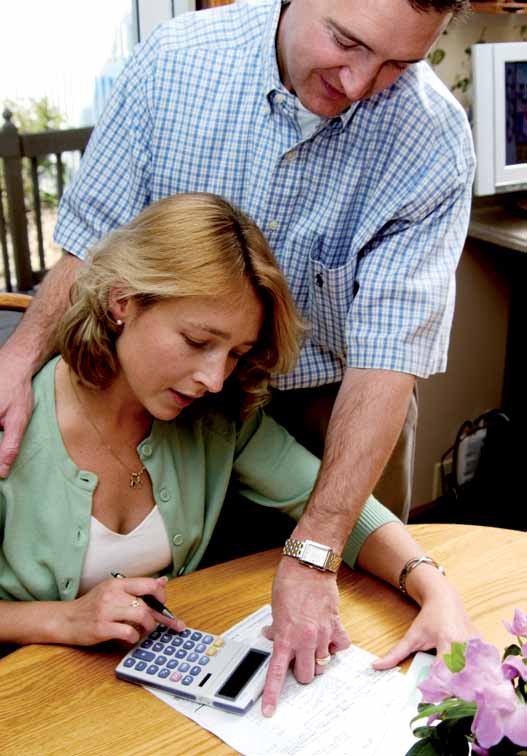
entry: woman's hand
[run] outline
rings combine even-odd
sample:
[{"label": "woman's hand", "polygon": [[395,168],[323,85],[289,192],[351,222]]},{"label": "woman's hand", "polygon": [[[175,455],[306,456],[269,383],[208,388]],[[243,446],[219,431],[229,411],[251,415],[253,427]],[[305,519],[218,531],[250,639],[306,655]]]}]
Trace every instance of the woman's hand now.
[{"label": "woman's hand", "polygon": [[412,653],[420,650],[424,651],[435,648],[439,656],[450,651],[451,642],[462,642],[478,634],[467,615],[460,597],[455,589],[446,579],[442,579],[437,589],[430,592],[423,600],[419,613],[403,637],[394,647],[391,651],[373,665],[376,670],[383,670],[396,666]]},{"label": "woman's hand", "polygon": [[165,603],[165,589],[166,578],[139,578],[107,579],[98,584],[86,594],[74,600],[61,605],[62,611],[57,613],[57,633],[62,643],[78,645],[91,645],[110,640],[120,640],[130,644],[136,643],[142,635],[149,633],[160,623],[177,631],[185,629],[184,621],[178,619],[172,620],[150,609],[141,599],[142,595],[150,594],[156,597],[161,603]]}]

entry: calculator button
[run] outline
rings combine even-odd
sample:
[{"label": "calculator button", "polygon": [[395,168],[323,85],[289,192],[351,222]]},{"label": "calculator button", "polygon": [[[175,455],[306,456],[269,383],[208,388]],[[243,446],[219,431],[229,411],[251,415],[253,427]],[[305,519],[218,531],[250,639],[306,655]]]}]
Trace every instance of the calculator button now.
[{"label": "calculator button", "polygon": [[154,653],[137,648],[132,652],[132,656],[137,659],[140,659],[147,662],[154,660],[155,656]]},{"label": "calculator button", "polygon": [[154,664],[152,665],[150,665],[147,670],[146,669],[147,674],[152,675],[157,674],[158,670],[159,672],[159,667]]},{"label": "calculator button", "polygon": [[194,662],[199,658],[199,654],[194,652],[189,654],[188,654],[187,658],[189,662],[193,663]]},{"label": "calculator button", "polygon": [[174,659],[170,659],[172,660],[169,660],[166,666],[170,669],[174,669],[177,667],[178,663],[178,661]]},{"label": "calculator button", "polygon": [[197,663],[203,666],[209,663],[210,660],[208,656],[202,656]]},{"label": "calculator button", "polygon": [[210,644],[213,640],[213,636],[212,636],[208,634],[204,636],[203,635],[202,642],[206,644]]},{"label": "calculator button", "polygon": [[180,636],[184,638],[188,638],[191,634],[191,630],[187,628],[179,633]]},{"label": "calculator button", "polygon": [[204,653],[207,647],[206,644],[202,643],[201,643],[197,645],[196,644],[195,650],[198,654],[200,653]]},{"label": "calculator button", "polygon": [[182,676],[180,672],[176,671],[171,674],[170,679],[171,681],[178,682],[181,680]]},{"label": "calculator button", "polygon": [[221,647],[224,646],[225,642],[223,638],[219,637],[220,638],[216,638],[213,642],[213,645],[217,647]]},{"label": "calculator button", "polygon": [[198,666],[193,666],[190,671],[190,675],[195,676],[201,673],[202,669]]},{"label": "calculator button", "polygon": [[163,668],[159,673],[159,677],[164,679],[165,678],[169,677],[170,673],[170,670],[166,668]]},{"label": "calculator button", "polygon": [[217,651],[218,653],[218,648],[213,646],[211,646],[207,649],[206,654],[208,657],[216,655]]},{"label": "calculator button", "polygon": [[141,648],[149,649],[152,645],[153,641],[148,639],[146,639],[140,644]]},{"label": "calculator button", "polygon": [[155,630],[150,633],[149,638],[153,640],[157,640],[160,636],[162,634],[158,631],[160,630]]},{"label": "calculator button", "polygon": [[195,643],[189,640],[188,640],[184,642],[183,647],[183,648],[187,650],[191,650],[194,649],[195,645]]},{"label": "calculator button", "polygon": [[181,646],[183,643],[183,639],[179,637],[174,637],[171,642],[173,646]]},{"label": "calculator button", "polygon": [[146,662],[142,661],[138,661],[140,662],[137,662],[136,667],[135,666],[136,671],[141,671],[145,670],[146,666],[147,666]]},{"label": "calculator button", "polygon": [[182,673],[186,673],[190,668],[190,664],[186,663],[188,662],[184,662],[180,664],[179,669]]},{"label": "calculator button", "polygon": [[172,637],[170,634],[166,633],[164,633],[160,639],[160,641],[164,643],[168,643],[172,641]]},{"label": "calculator button", "polygon": [[187,652],[186,651],[182,649],[178,649],[176,652],[176,657],[180,659],[186,658],[187,654]]},{"label": "calculator button", "polygon": [[202,633],[198,631],[194,631],[191,636],[191,639],[195,641],[197,641],[201,639],[203,634]]},{"label": "calculator button", "polygon": [[181,681],[183,685],[189,685],[193,683],[194,679],[192,676],[188,675],[186,675]]},{"label": "calculator button", "polygon": [[176,650],[173,646],[168,646],[164,649],[164,653],[168,656],[169,656],[173,655]]},{"label": "calculator button", "polygon": [[155,642],[153,646],[153,651],[158,652],[163,651],[164,649],[164,644],[163,644],[159,642]]},{"label": "calculator button", "polygon": [[159,624],[157,629],[162,632],[164,632],[168,630],[167,626],[163,624]]},{"label": "calculator button", "polygon": [[135,660],[131,658],[126,658],[124,662],[124,666],[128,668],[130,668],[134,666],[135,662]]},{"label": "calculator button", "polygon": [[155,663],[161,666],[165,665],[167,661],[167,657],[162,655],[161,655],[156,658]]}]

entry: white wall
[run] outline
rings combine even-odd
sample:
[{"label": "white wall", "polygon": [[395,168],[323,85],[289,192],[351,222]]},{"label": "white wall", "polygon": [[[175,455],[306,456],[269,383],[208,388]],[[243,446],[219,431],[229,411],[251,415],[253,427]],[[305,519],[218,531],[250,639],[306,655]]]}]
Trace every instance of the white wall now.
[{"label": "white wall", "polygon": [[135,13],[138,31],[139,41],[143,41],[158,23],[185,12],[194,10],[195,5],[193,0],[136,0],[135,4]]}]

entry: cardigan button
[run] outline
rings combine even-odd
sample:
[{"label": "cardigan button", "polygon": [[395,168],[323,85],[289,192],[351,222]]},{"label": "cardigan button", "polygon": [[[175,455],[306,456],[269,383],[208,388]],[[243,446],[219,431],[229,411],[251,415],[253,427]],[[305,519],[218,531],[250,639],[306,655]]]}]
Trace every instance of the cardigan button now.
[{"label": "cardigan button", "polygon": [[160,499],[164,502],[166,502],[170,500],[170,493],[166,488],[162,488],[161,490],[160,488]]},{"label": "cardigan button", "polygon": [[180,546],[183,544],[184,540],[182,535],[180,534],[176,534],[175,536],[174,534],[172,541],[175,546]]}]

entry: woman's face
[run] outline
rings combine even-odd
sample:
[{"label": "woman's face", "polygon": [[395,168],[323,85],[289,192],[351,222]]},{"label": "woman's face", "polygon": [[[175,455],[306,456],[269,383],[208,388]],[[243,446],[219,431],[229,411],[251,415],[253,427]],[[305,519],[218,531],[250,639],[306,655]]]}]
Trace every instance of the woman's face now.
[{"label": "woman's face", "polygon": [[131,391],[131,398],[135,399],[153,416],[162,420],[171,420],[194,401],[209,392],[218,393],[242,356],[248,353],[258,340],[264,317],[264,308],[252,288],[248,286],[227,296],[211,297],[187,297],[164,301],[142,310],[133,299],[117,301],[111,306],[112,316],[123,321],[123,329],[115,344],[121,369],[118,380],[123,382],[123,389]]}]

